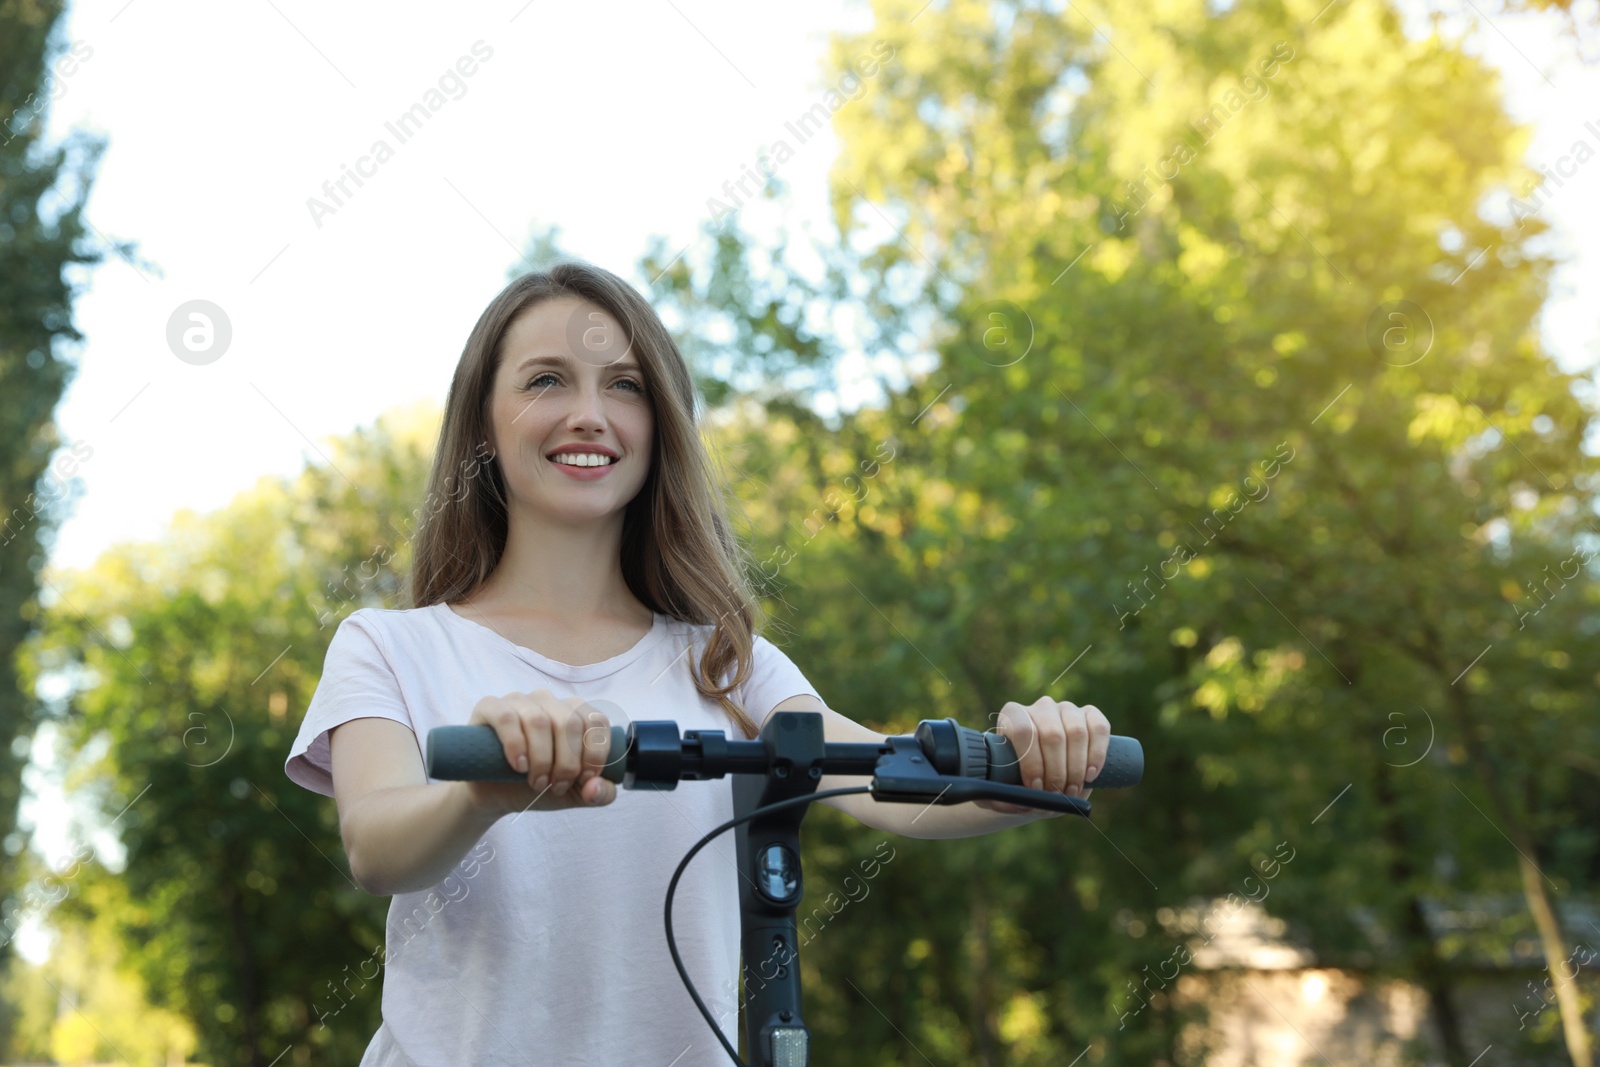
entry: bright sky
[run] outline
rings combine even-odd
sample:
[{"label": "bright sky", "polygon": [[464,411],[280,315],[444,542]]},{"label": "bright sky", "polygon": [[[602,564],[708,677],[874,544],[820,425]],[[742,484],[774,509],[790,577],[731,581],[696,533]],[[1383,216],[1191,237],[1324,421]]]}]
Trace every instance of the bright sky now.
[{"label": "bright sky", "polygon": [[[77,304],[80,370],[57,414],[65,441],[93,449],[79,470],[84,493],[51,553],[52,567],[86,566],[116,539],[156,539],[175,510],[219,508],[265,473],[292,474],[316,457],[311,444],[368,423],[383,410],[423,398],[441,404],[467,333],[536,225],[559,224],[564,248],[627,277],[652,233],[685,247],[708,218],[707,201],[774,142],[825,93],[819,66],[828,32],[870,25],[859,4],[748,5],[727,0],[648,0],[628,6],[505,2],[430,6],[425,15],[274,0],[243,5],[145,0],[79,0],[70,12],[68,39],[80,43],[76,69],[60,78],[49,127],[56,139],[74,127],[109,135],[86,216],[106,238],[139,241],[138,267],[109,259]],[[1600,147],[1600,68],[1582,69],[1551,18],[1494,16],[1474,41],[1505,74],[1511,112],[1538,127],[1528,160],[1553,166],[1580,138]],[[1600,263],[1600,161],[1581,166],[1542,210],[1573,262],[1561,271],[1543,323],[1550,348],[1569,369],[1594,362]],[[231,325],[231,343],[213,363],[179,360],[166,340],[174,311],[196,299],[221,307]],[[824,176],[835,150],[829,130],[805,142],[780,170],[802,217],[826,232]],[[23,808],[52,859],[81,839],[48,776],[50,738],[40,735],[28,781],[40,797]],[[443,106],[403,141],[387,128],[445,78]],[[306,201],[359,164],[367,173],[332,212],[314,220]],[[390,143],[392,159],[360,165],[378,138]],[[47,950],[37,927],[19,945],[33,959]]]},{"label": "bright sky", "polygon": [[[635,281],[632,265],[656,232],[683,248],[709,216],[705,204],[780,136],[794,142],[783,126],[821,99],[822,31],[847,23],[842,2],[765,7],[710,0],[637,3],[622,17],[608,6],[535,4],[431,5],[426,17],[373,19],[369,8],[280,3],[230,5],[86,0],[73,7],[69,33],[94,51],[64,83],[51,127],[101,129],[111,136],[87,217],[108,239],[138,239],[149,269],[114,260],[102,266],[76,309],[85,344],[79,374],[58,414],[65,435],[94,449],[81,468],[85,494],[51,555],[55,565],[85,566],[114,539],[155,537],[176,508],[218,508],[264,473],[292,473],[315,456],[309,443],[347,432],[392,406],[424,397],[441,404],[468,332],[537,225],[559,224],[564,247]],[[167,343],[168,317],[191,299],[217,304],[232,323],[232,343],[215,362],[196,366],[176,358]],[[810,138],[778,172],[806,204],[822,205],[822,175],[834,152],[831,132]],[[315,219],[306,202],[358,164],[367,173],[334,210]],[[389,129],[445,77],[443,105],[403,141]],[[361,163],[379,138],[394,150],[391,159]]]}]

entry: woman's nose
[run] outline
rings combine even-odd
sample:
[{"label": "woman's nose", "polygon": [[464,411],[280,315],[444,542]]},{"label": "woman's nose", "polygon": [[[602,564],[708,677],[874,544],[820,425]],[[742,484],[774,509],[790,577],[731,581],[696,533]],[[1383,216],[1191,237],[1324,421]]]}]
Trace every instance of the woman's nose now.
[{"label": "woman's nose", "polygon": [[585,386],[574,391],[571,408],[568,413],[569,427],[587,427],[604,428],[605,418],[602,399],[597,387]]}]

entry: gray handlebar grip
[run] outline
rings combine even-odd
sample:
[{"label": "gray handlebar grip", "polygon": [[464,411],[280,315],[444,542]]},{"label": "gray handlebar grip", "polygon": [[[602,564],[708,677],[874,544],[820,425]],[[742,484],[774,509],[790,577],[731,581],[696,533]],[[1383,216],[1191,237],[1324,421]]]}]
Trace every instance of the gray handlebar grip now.
[{"label": "gray handlebar grip", "polygon": [[[429,731],[426,740],[425,762],[429,777],[441,780],[490,781],[524,781],[526,776],[515,771],[506,759],[498,735],[487,723],[438,727]],[[615,783],[621,783],[624,775],[624,756],[627,742],[625,727],[611,725],[607,764],[600,775]]]},{"label": "gray handlebar grip", "polygon": [[[1087,787],[1100,788],[1117,788],[1134,786],[1141,781],[1144,767],[1144,756],[1141,743],[1135,738],[1113,734],[1109,739],[1105,764]],[[1009,739],[996,733],[983,733],[989,749],[989,780],[1022,786],[1020,770],[1014,747]]]}]

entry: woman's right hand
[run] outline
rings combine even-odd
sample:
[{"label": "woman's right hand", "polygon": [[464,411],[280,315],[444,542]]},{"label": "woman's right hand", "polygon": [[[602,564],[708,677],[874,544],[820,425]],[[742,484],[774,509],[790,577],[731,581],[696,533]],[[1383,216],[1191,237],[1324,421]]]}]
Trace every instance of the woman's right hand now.
[{"label": "woman's right hand", "polygon": [[501,697],[484,697],[474,708],[469,723],[493,726],[510,766],[527,775],[526,782],[466,782],[474,806],[503,815],[529,810],[563,810],[578,807],[596,807],[611,803],[616,797],[616,784],[599,776],[609,756],[610,728],[609,718],[577,697],[557,698],[544,688],[528,693],[514,693]]}]

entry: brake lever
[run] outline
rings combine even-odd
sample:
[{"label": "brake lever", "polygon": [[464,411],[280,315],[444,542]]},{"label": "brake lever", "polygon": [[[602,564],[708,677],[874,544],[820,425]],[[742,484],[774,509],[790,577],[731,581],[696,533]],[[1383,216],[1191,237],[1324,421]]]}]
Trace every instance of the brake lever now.
[{"label": "brake lever", "polygon": [[945,805],[988,799],[1029,807],[1088,817],[1093,808],[1085,799],[983,779],[941,775],[928,762],[919,743],[911,737],[890,737],[891,752],[879,757],[870,786],[871,797],[879,801],[936,803]]},{"label": "brake lever", "polygon": [[1088,817],[1093,809],[1091,803],[1080,798],[984,780],[934,776],[932,788],[920,782],[908,790],[894,785],[885,785],[880,778],[873,778],[871,794],[875,800],[894,802],[919,802],[953,804],[985,799],[997,800],[1022,806]]}]

